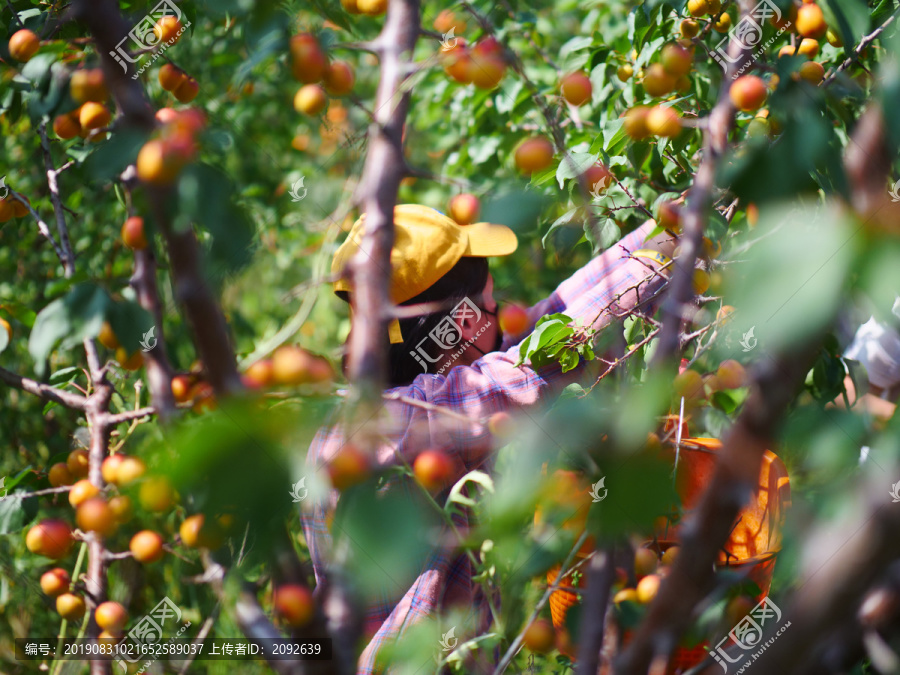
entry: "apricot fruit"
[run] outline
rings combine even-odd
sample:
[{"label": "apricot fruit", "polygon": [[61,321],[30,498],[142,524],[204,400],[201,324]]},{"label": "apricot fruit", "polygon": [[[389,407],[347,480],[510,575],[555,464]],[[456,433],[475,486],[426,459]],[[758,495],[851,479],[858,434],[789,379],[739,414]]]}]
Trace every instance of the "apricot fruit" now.
[{"label": "apricot fruit", "polygon": [[467,225],[477,221],[480,209],[480,201],[476,196],[470,193],[462,193],[452,197],[449,204],[449,214],[458,224]]}]

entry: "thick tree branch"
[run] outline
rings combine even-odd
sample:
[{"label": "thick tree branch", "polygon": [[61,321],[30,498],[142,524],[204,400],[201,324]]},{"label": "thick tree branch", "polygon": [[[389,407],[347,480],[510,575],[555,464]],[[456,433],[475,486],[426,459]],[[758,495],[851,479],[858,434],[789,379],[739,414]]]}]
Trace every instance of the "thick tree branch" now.
[{"label": "thick tree branch", "polygon": [[[724,75],[717,102],[710,114],[705,134],[701,161],[695,176],[694,182],[687,194],[682,220],[681,252],[676,261],[676,269],[673,275],[669,294],[662,307],[664,319],[657,349],[653,358],[653,366],[659,366],[673,359],[681,346],[679,338],[683,320],[683,308],[693,299],[693,276],[695,263],[699,253],[708,212],[712,204],[717,163],[727,148],[728,134],[734,123],[735,109],[729,97],[729,90],[741,59],[751,59],[750,52],[741,41],[733,37],[730,42],[728,66]],[[741,19],[751,11],[755,3],[748,0],[739,2]]]},{"label": "thick tree branch", "polygon": [[598,671],[606,617],[611,587],[615,579],[614,549],[610,551],[596,551],[587,570],[581,630],[578,642],[578,660],[576,672],[580,675],[594,675]]},{"label": "thick tree branch", "polygon": [[43,399],[56,402],[68,408],[82,411],[86,410],[88,399],[82,396],[61,390],[18,375],[0,367],[0,380],[10,386],[30,393]]}]

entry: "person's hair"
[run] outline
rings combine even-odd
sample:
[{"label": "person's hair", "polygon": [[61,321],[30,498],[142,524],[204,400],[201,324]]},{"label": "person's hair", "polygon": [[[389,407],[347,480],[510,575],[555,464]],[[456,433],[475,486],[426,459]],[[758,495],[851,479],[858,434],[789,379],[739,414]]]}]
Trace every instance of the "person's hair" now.
[{"label": "person's hair", "polygon": [[[487,259],[482,257],[463,257],[443,276],[429,288],[400,305],[412,305],[430,302],[442,302],[446,307],[434,313],[399,320],[403,343],[391,344],[389,352],[389,386],[394,387],[410,384],[418,375],[423,374],[422,365],[409,353],[415,351],[417,346],[447,315],[450,310],[466,297],[481,305],[481,295],[487,282],[489,271]],[[432,358],[437,357],[442,349],[432,340],[426,340],[421,347]]]},{"label": "person's hair", "polygon": [[[450,310],[466,297],[480,305],[482,293],[487,282],[489,271],[487,259],[482,257],[462,257],[450,270],[430,287],[418,295],[400,304],[404,306],[435,302],[440,302],[445,306],[436,312],[399,320],[403,343],[391,344],[389,350],[389,387],[395,387],[411,384],[416,377],[424,372],[421,365],[410,353],[415,351],[419,342],[445,318]],[[435,358],[439,355],[440,347],[432,340],[426,340],[421,347],[430,357]],[[345,294],[340,295],[346,299]]]}]

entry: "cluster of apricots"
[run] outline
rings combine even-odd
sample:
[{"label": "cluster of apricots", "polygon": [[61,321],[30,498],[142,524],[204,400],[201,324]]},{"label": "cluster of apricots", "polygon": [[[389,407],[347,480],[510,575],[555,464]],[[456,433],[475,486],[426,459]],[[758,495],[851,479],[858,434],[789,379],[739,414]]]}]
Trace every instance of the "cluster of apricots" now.
[{"label": "cluster of apricots", "polygon": [[454,42],[444,43],[441,48],[440,57],[445,72],[453,79],[462,84],[474,84],[477,88],[489,90],[499,85],[506,73],[507,65],[506,53],[502,45],[491,35],[470,46],[464,38],[454,38]]},{"label": "cluster of apricots", "polygon": [[321,386],[333,381],[334,373],[329,361],[296,345],[286,345],[280,347],[273,352],[270,358],[261,359],[250,365],[242,375],[242,382],[249,389],[257,390],[275,386],[295,386],[304,385]]},{"label": "cluster of apricots", "polygon": [[206,125],[206,115],[197,108],[190,108],[178,111],[170,108],[159,109],[155,116],[160,128],[156,136],[145,143],[140,150],[136,162],[137,176],[144,182],[156,185],[166,185],[172,183],[184,167],[193,160],[198,151],[197,136]]},{"label": "cluster of apricots", "polygon": [[[747,379],[746,372],[742,364],[735,360],[729,359],[721,363],[715,373],[710,373],[703,375],[692,369],[685,370],[675,377],[673,384],[674,391],[677,397],[684,397],[687,402],[698,402],[718,391],[735,389],[745,386]],[[723,307],[724,313],[721,309],[719,315],[720,320],[726,320],[729,314],[727,307]]]},{"label": "cluster of apricots", "polygon": [[644,605],[650,603],[657,594],[661,581],[667,574],[679,551],[679,547],[675,545],[670,545],[663,551],[654,550],[653,548],[643,547],[637,549],[634,559],[634,577],[636,582],[634,586],[629,586],[629,576],[626,570],[617,569],[617,577],[613,588],[616,592],[612,599],[617,606],[624,602],[632,602]]},{"label": "cluster of apricots", "polygon": [[289,46],[292,76],[304,85],[295,93],[293,104],[296,111],[311,116],[319,115],[327,106],[327,95],[342,96],[351,93],[355,82],[355,74],[349,63],[339,60],[330,61],[326,53],[315,36],[308,33],[301,33],[291,37]]},{"label": "cluster of apricots", "polygon": [[[102,488],[88,479],[89,457],[87,450],[77,449],[70,453],[65,462],[59,462],[48,468],[47,477],[51,487],[69,486],[68,500],[75,513],[74,519],[79,531],[106,540],[114,536],[120,527],[132,520],[134,513],[132,498],[127,492],[135,494],[141,507],[149,513],[163,513],[173,508],[178,501],[178,496],[168,479],[162,476],[146,475],[147,467],[141,459],[121,453],[109,454],[101,463],[101,476],[106,486]],[[26,547],[33,553],[57,560],[68,554],[75,539],[71,526],[60,518],[46,518],[30,528],[26,536]],[[233,528],[233,518],[226,514],[207,520],[202,513],[185,517],[179,528],[180,543],[190,548],[216,549],[223,545],[226,534]],[[58,567],[45,572],[40,581],[43,592],[56,600],[57,612],[65,619],[74,621],[82,618],[85,612],[85,602],[73,584],[68,572]],[[134,559],[142,563],[151,563],[161,560],[165,552],[163,536],[157,531],[146,529],[137,532],[130,538],[128,548]],[[103,631],[99,637],[118,638],[127,620],[127,612],[119,603],[105,601],[95,609],[95,621]]]},{"label": "cluster of apricots", "polygon": [[55,117],[52,125],[54,132],[59,138],[66,140],[76,137],[86,138],[92,141],[103,140],[107,133],[101,130],[110,124],[112,115],[105,103],[109,97],[102,70],[98,68],[82,68],[73,72],[70,78],[69,87],[71,98],[80,104],[78,108]]}]

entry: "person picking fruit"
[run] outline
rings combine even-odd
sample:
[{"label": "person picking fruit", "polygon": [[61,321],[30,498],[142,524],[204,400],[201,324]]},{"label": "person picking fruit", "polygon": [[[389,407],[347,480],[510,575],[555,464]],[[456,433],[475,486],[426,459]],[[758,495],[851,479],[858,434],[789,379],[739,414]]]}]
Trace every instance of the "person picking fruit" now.
[{"label": "person picking fruit", "polygon": [[[446,489],[476,467],[489,472],[496,436],[506,436],[514,414],[549,402],[569,384],[585,377],[590,365],[583,361],[565,374],[558,362],[536,368],[528,362],[518,367],[519,344],[542,316],[559,312],[600,330],[632,311],[646,311],[667,283],[668,271],[660,271],[677,244],[667,232],[647,239],[656,224],[650,220],[562,282],[550,296],[528,309],[525,329],[514,335],[501,332],[488,257],[510,255],[517,247],[517,236],[506,226],[483,222],[461,225],[430,207],[405,203],[394,210],[395,241],[391,256],[390,297],[395,305],[437,304],[438,310],[390,322],[388,354],[390,394],[449,409],[457,416],[442,415],[398,400],[386,400],[388,426],[378,428],[384,441],[370,457],[346,438],[341,424],[320,429],[306,457],[310,470],[326,469],[334,488],[323,500],[308,504],[300,514],[320,593],[326,586],[333,541],[329,523],[341,492],[365,480],[372,469],[396,466],[399,453],[411,467],[422,488],[434,492]],[[412,623],[451,606],[467,606],[489,621],[488,602],[477,593],[468,557],[453,548],[438,546],[424,553],[423,565],[410,574],[391,569],[391,585],[365,601],[364,632],[370,640],[359,659],[358,673],[373,673],[379,649]],[[334,256],[335,293],[353,306],[353,288],[343,271],[359,249],[365,229],[365,215],[356,222]],[[395,489],[401,496],[413,493],[407,477],[392,475],[379,493]],[[454,516],[460,529],[468,528],[467,515]],[[393,536],[392,523],[383,523],[384,535]]]}]

